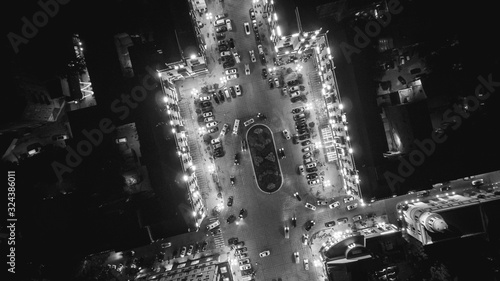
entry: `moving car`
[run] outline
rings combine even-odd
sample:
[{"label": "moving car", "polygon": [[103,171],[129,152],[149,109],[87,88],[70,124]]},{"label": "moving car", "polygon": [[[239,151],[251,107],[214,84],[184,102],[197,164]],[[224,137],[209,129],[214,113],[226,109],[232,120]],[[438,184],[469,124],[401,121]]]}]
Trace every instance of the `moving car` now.
[{"label": "moving car", "polygon": [[308,231],[315,225],[315,221],[314,220],[310,220],[306,223],[305,230]]},{"label": "moving car", "polygon": [[227,206],[229,206],[229,207],[233,205],[233,199],[234,201],[233,196],[230,196],[228,199]]},{"label": "moving car", "polygon": [[339,218],[337,221],[338,224],[340,225],[344,224],[348,222],[348,218],[344,217],[345,218]]},{"label": "moving car", "polygon": [[226,222],[230,224],[231,223],[235,221],[236,219],[237,218],[233,215],[231,215],[227,218]]},{"label": "moving car", "polygon": [[237,96],[241,96],[242,95],[240,85],[235,85],[234,88]]},{"label": "moving car", "polygon": [[250,125],[254,123],[255,122],[253,118],[250,119],[244,122],[245,127]]},{"label": "moving car", "polygon": [[295,215],[294,215],[291,220],[292,220],[292,224],[295,228],[296,227],[296,223],[297,219]]},{"label": "moving car", "polygon": [[332,203],[329,205],[329,208],[333,209],[334,208],[338,208],[340,206],[340,202],[338,201],[336,201]]},{"label": "moving car", "polygon": [[262,258],[270,255],[270,251],[269,250],[265,250],[267,251],[264,251],[260,253],[259,254],[260,257]]},{"label": "moving car", "polygon": [[230,178],[231,185],[233,185],[234,187],[235,181],[235,176],[231,175]]},{"label": "moving car", "polygon": [[298,168],[299,174],[304,174],[304,165],[299,165]]},{"label": "moving car", "polygon": [[309,270],[309,264],[308,259],[304,259],[303,263],[304,261],[304,266],[305,270]]},{"label": "moving car", "polygon": [[277,89],[278,88],[280,87],[279,79],[278,78],[274,78],[274,83]]},{"label": "moving car", "polygon": [[63,134],[61,135],[55,135],[51,138],[55,141],[60,141],[67,140],[69,137],[67,135]]},{"label": "moving car", "polygon": [[291,138],[289,133],[288,130],[286,130],[286,129],[282,131],[283,134],[286,139],[289,140]]},{"label": "moving car", "polygon": [[[294,194],[294,198],[295,196],[297,200],[300,201],[301,201],[301,198],[298,192],[295,192]],[[307,202],[306,205],[308,204]]]},{"label": "moving car", "polygon": [[303,234],[302,239],[303,237],[303,245],[307,245],[308,243],[308,234]]},{"label": "moving car", "polygon": [[284,226],[284,230],[285,238],[287,238],[288,240],[289,236],[289,227],[288,226]]},{"label": "moving car", "polygon": [[278,148],[278,155],[280,159],[286,158],[285,151],[284,153],[284,148],[280,148],[279,150]]},{"label": "moving car", "polygon": [[305,207],[312,210],[316,210],[316,206],[313,205],[309,203],[305,203]]},{"label": "moving car", "polygon": [[231,21],[230,19],[226,19],[225,21],[226,25],[228,31],[232,31],[232,26]]},{"label": "moving car", "polygon": [[482,179],[478,179],[471,182],[471,184],[472,186],[477,187],[478,187],[484,184],[484,180]]},{"label": "moving car", "polygon": [[236,94],[234,87],[231,86],[230,89],[230,91],[232,98],[236,98],[237,95]]},{"label": "moving car", "polygon": [[246,140],[242,140],[241,144],[242,148],[242,151],[246,151],[247,149],[247,145]]},{"label": "moving car", "polygon": [[250,75],[250,71],[249,64],[245,64],[245,73],[246,75]]},{"label": "moving car", "polygon": [[244,24],[245,33],[248,35],[250,35],[250,29],[249,24],[250,23],[246,22]]},{"label": "moving car", "polygon": [[263,67],[261,74],[263,79],[266,79],[268,74],[266,69],[264,68]]},{"label": "moving car", "polygon": [[271,89],[275,88],[274,87],[273,79],[271,78],[268,79],[268,84],[270,88]]},{"label": "moving car", "polygon": [[226,134],[229,127],[229,124],[225,123],[227,124],[224,124],[220,134],[222,136]]},{"label": "moving car", "polygon": [[[244,208],[242,208],[239,213],[239,218],[243,219],[243,217],[246,211]],[[239,242],[242,243],[244,242]]]},{"label": "moving car", "polygon": [[264,54],[263,46],[259,44],[257,47],[258,47],[259,54]]},{"label": "moving car", "polygon": [[250,50],[249,52],[250,56],[252,62],[256,62],[256,56],[255,58],[254,50]]},{"label": "moving car", "polygon": [[161,248],[166,248],[171,247],[172,243],[171,245],[171,242],[165,242],[167,243],[162,243],[161,246]]},{"label": "moving car", "polygon": [[234,159],[234,165],[240,165],[239,158],[238,152],[237,154],[236,152]]}]

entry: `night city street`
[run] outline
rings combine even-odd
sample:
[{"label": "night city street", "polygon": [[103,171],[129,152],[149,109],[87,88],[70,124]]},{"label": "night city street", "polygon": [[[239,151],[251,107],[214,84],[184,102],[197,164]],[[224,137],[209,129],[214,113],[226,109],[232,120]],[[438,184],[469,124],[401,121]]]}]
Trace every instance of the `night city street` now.
[{"label": "night city street", "polygon": [[9,7],[4,43],[8,74],[0,111],[0,140],[6,185],[7,214],[0,230],[7,280],[257,280],[274,281],[393,280],[410,281],[433,280],[500,280],[500,173],[498,137],[500,70],[499,42],[493,28],[499,24],[492,5],[402,0],[373,1],[327,0],[228,0],[114,1],[104,4],[98,1],[22,0]]}]

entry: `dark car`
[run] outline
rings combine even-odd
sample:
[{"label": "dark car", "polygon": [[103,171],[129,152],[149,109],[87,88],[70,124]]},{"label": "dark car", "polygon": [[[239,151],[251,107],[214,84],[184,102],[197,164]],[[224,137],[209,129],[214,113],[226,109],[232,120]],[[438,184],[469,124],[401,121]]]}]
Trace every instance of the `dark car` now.
[{"label": "dark car", "polygon": [[326,222],[325,225],[325,227],[333,227],[335,225],[335,221],[329,221],[331,222]]},{"label": "dark car", "polygon": [[307,126],[305,122],[301,122],[297,124],[295,128],[297,129],[295,130],[302,130],[307,129]]},{"label": "dark car", "polygon": [[223,64],[223,68],[231,68],[235,66],[235,62],[233,61],[225,61]]},{"label": "dark car", "polygon": [[289,86],[294,86],[298,84],[300,82],[297,80],[290,80],[292,81],[288,81],[287,84]]},{"label": "dark car", "polygon": [[292,217],[291,221],[292,219],[292,224],[295,228],[296,226],[296,222],[297,220],[295,216],[293,217]]},{"label": "dark car", "polygon": [[241,144],[242,148],[242,151],[246,151],[247,149],[247,145],[246,140],[242,140]]},{"label": "dark car", "polygon": [[219,99],[222,101],[220,102],[224,102],[225,100],[224,94],[223,93],[220,89],[218,92]]},{"label": "dark car", "polygon": [[226,26],[222,26],[217,28],[216,27],[216,32],[219,33],[226,32],[228,30]]},{"label": "dark car", "polygon": [[260,57],[261,64],[265,65],[267,62],[264,54],[260,54],[259,58]]},{"label": "dark car", "polygon": [[305,119],[301,119],[299,120],[298,120],[295,122],[296,126],[297,127],[302,126],[306,126],[306,121]]},{"label": "dark car", "polygon": [[313,220],[311,220],[307,222],[305,227],[306,231],[308,231],[315,225],[315,221]]},{"label": "dark car", "polygon": [[268,74],[266,69],[264,67],[262,70],[262,78],[265,79],[266,79]]},{"label": "dark car", "polygon": [[203,107],[207,107],[212,106],[211,102],[207,101],[205,101],[201,103],[202,108]]},{"label": "dark car", "polygon": [[318,178],[318,174],[316,173],[310,173],[312,174],[307,174],[306,177],[308,180],[313,180]]},{"label": "dark car", "polygon": [[225,39],[226,35],[223,33],[217,33],[216,37],[218,39],[216,40],[221,40]]},{"label": "dark car", "polygon": [[296,131],[300,134],[304,134],[309,133],[309,130],[305,129],[299,129]]},{"label": "dark car", "polygon": [[201,249],[202,252],[206,251],[208,244],[206,241],[204,242],[203,243]]},{"label": "dark car", "polygon": [[225,51],[229,50],[229,47],[226,45],[219,45],[219,51]]},{"label": "dark car", "polygon": [[310,140],[305,140],[307,141],[303,141],[302,144],[301,142],[302,146],[304,146],[308,145],[312,143]]},{"label": "dark car", "polygon": [[229,42],[229,47],[232,49],[236,48],[235,47],[234,39],[232,38],[230,38],[228,44]]},{"label": "dark car", "polygon": [[301,101],[302,100],[302,96],[299,96],[291,98],[291,102],[294,103],[298,101]]},{"label": "dark car", "polygon": [[308,173],[313,172],[317,172],[318,170],[318,168],[317,167],[313,167],[311,168],[306,168],[306,170]]},{"label": "dark car", "polygon": [[304,107],[299,107],[301,108],[295,108],[291,110],[292,114],[299,114],[303,112],[304,111]]},{"label": "dark car", "polygon": [[220,102],[219,98],[218,98],[216,93],[214,93],[212,94],[214,101],[218,104],[220,104]]},{"label": "dark car", "polygon": [[228,240],[228,244],[230,245],[234,245],[234,244],[238,243],[238,238],[236,237],[232,237],[234,238],[229,238]]},{"label": "dark car", "polygon": [[243,216],[246,211],[246,210],[242,208],[239,213],[239,218],[243,218]]},{"label": "dark car", "polygon": [[231,86],[230,89],[231,96],[234,98],[236,98],[236,93],[234,87]]},{"label": "dark car", "polygon": [[406,84],[406,80],[401,76],[398,76],[398,81],[402,84]]},{"label": "dark car", "polygon": [[230,181],[233,186],[235,183],[235,178],[232,174],[230,177]]},{"label": "dark car", "polygon": [[268,82],[270,89],[273,89],[274,87],[274,82],[272,78],[270,78],[269,77]]},{"label": "dark car", "polygon": [[297,138],[299,138],[299,140],[305,140],[310,138],[310,134],[303,134],[305,135],[301,135]]},{"label": "dark car", "polygon": [[233,199],[234,201],[233,196],[230,196],[228,199],[227,206],[229,206],[229,207],[233,205]]},{"label": "dark car", "polygon": [[239,159],[239,155],[240,154],[236,153],[234,159],[234,165],[240,165]]},{"label": "dark car", "polygon": [[226,222],[227,220],[227,223],[231,223],[235,221],[236,219],[237,218],[233,215],[231,215],[227,218]]}]

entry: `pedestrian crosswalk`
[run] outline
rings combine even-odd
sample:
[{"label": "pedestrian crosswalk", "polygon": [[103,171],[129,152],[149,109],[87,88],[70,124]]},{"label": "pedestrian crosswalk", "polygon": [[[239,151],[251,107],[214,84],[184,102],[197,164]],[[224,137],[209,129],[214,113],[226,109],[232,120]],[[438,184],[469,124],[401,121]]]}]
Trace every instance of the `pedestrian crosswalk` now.
[{"label": "pedestrian crosswalk", "polygon": [[[222,232],[218,230],[214,236],[214,243],[216,248],[222,248],[226,245],[225,244]],[[212,223],[218,220],[218,218],[212,217],[210,218],[209,219],[209,223]]]}]

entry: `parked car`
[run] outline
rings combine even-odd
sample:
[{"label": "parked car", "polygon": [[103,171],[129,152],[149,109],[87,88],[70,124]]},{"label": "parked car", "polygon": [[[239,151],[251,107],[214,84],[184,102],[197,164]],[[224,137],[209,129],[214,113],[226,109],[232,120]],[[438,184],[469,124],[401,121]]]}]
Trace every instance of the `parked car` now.
[{"label": "parked car", "polygon": [[256,47],[258,47],[259,54],[264,54],[263,46],[260,44]]},{"label": "parked car", "polygon": [[268,80],[268,84],[271,90],[272,89],[274,88],[274,83],[272,78],[269,78]]},{"label": "parked car", "polygon": [[291,92],[290,95],[291,98],[298,97],[300,96],[300,93],[298,92]]},{"label": "parked car", "polygon": [[317,205],[319,206],[328,205],[328,201],[324,200],[317,200]]},{"label": "parked car", "polygon": [[313,205],[309,203],[305,203],[305,207],[312,210],[316,210],[316,206]]},{"label": "parked car", "polygon": [[59,135],[55,135],[51,138],[55,141],[60,141],[67,140],[69,137],[67,135],[63,134]]},{"label": "parked car", "polygon": [[308,259],[304,259],[303,263],[304,261],[304,266],[305,270],[309,270],[309,264]]},{"label": "parked car", "polygon": [[304,160],[306,158],[312,157],[312,153],[310,152],[308,152],[304,154],[303,156]]},{"label": "parked car", "polygon": [[249,64],[245,64],[245,73],[246,75],[250,75],[250,71]]},{"label": "parked car", "polygon": [[227,80],[233,80],[237,78],[238,78],[238,74],[236,73],[237,74],[232,74],[227,76]]},{"label": "parked car", "polygon": [[266,69],[264,67],[261,72],[262,78],[265,79],[266,79],[268,74]]},{"label": "parked car", "polygon": [[305,230],[308,231],[315,225],[315,221],[314,220],[310,220],[306,223]]},{"label": "parked car", "polygon": [[234,88],[234,87],[231,86],[229,89],[230,89],[230,91],[232,98],[236,98],[237,97],[236,92]]},{"label": "parked car", "polygon": [[348,222],[348,218],[346,217],[342,218],[337,219],[337,223],[340,225],[345,224]]},{"label": "parked car", "polygon": [[242,94],[241,90],[240,85],[235,85],[234,88],[237,96],[241,96]]},{"label": "parked car", "polygon": [[292,109],[292,114],[298,114],[303,112],[304,111],[304,107],[300,107]]},{"label": "parked car", "polygon": [[188,256],[192,255],[194,247],[193,245],[190,245],[187,251],[186,255],[188,255]]},{"label": "parked car", "polygon": [[353,210],[357,208],[357,203],[354,204],[345,206],[347,207],[346,208],[348,211]]},{"label": "parked car", "polygon": [[304,165],[300,165],[299,164],[298,169],[299,174],[304,174]]},{"label": "parked car", "polygon": [[302,96],[299,96],[291,98],[291,102],[294,103],[298,101],[301,101],[302,100]]},{"label": "parked car", "polygon": [[221,131],[221,136],[226,134],[228,130],[229,126],[229,124],[225,123],[223,126],[222,130]]},{"label": "parked car", "polygon": [[251,20],[255,20],[256,18],[256,16],[253,8],[252,7],[249,11],[250,16]]},{"label": "parked car", "polygon": [[303,141],[301,144],[302,146],[306,146],[311,144],[312,142],[309,140],[305,140],[307,141]]},{"label": "parked car", "polygon": [[180,253],[180,257],[184,257],[186,255],[187,249],[184,245],[181,249]]},{"label": "parked car", "polygon": [[204,122],[207,123],[215,120],[214,116],[209,116],[211,117],[204,118]]},{"label": "parked car", "polygon": [[354,222],[362,220],[362,215],[357,215],[352,218],[352,219]]},{"label": "parked car", "polygon": [[217,122],[215,121],[211,122],[206,124],[207,129],[208,128],[212,127],[217,126]]},{"label": "parked car", "polygon": [[217,27],[216,29],[216,33],[220,33],[228,31],[228,30],[227,26],[220,26],[222,27]]},{"label": "parked car", "polygon": [[284,148],[280,148],[279,150],[278,148],[278,155],[280,159],[282,159],[286,158],[285,151],[284,153]]},{"label": "parked car", "polygon": [[319,177],[317,173],[310,173],[312,174],[307,174],[306,177],[306,179],[310,180],[314,180],[318,178]]},{"label": "parked car", "polygon": [[334,208],[338,208],[340,206],[340,202],[338,201],[336,201],[332,203],[329,205],[329,208],[333,209]]},{"label": "parked car", "polygon": [[250,264],[247,264],[240,266],[240,269],[243,270],[247,270],[251,269],[251,265]]},{"label": "parked car", "polygon": [[218,127],[211,127],[213,128],[209,128],[208,131],[209,133],[213,133],[218,131]]},{"label": "parked car", "polygon": [[312,167],[310,168],[306,168],[306,172],[310,173],[313,172],[317,172],[318,170],[318,168],[316,167]]},{"label": "parked car", "polygon": [[350,196],[346,197],[342,200],[344,200],[344,203],[346,203],[350,202],[354,200],[354,197]]},{"label": "parked car", "polygon": [[232,74],[237,73],[237,68],[233,68],[231,69],[227,69],[225,70],[225,74],[228,75]]},{"label": "parked car", "polygon": [[325,223],[325,227],[331,227],[335,226],[335,221],[330,221]]},{"label": "parked car", "polygon": [[320,183],[319,179],[314,179],[316,180],[308,180],[308,184],[311,185],[315,185]]},{"label": "parked car", "polygon": [[279,79],[278,78],[274,78],[274,83],[276,88],[279,88],[280,86]]},{"label": "parked car", "polygon": [[246,35],[250,35],[250,29],[249,24],[248,22],[244,22],[244,28]]}]

